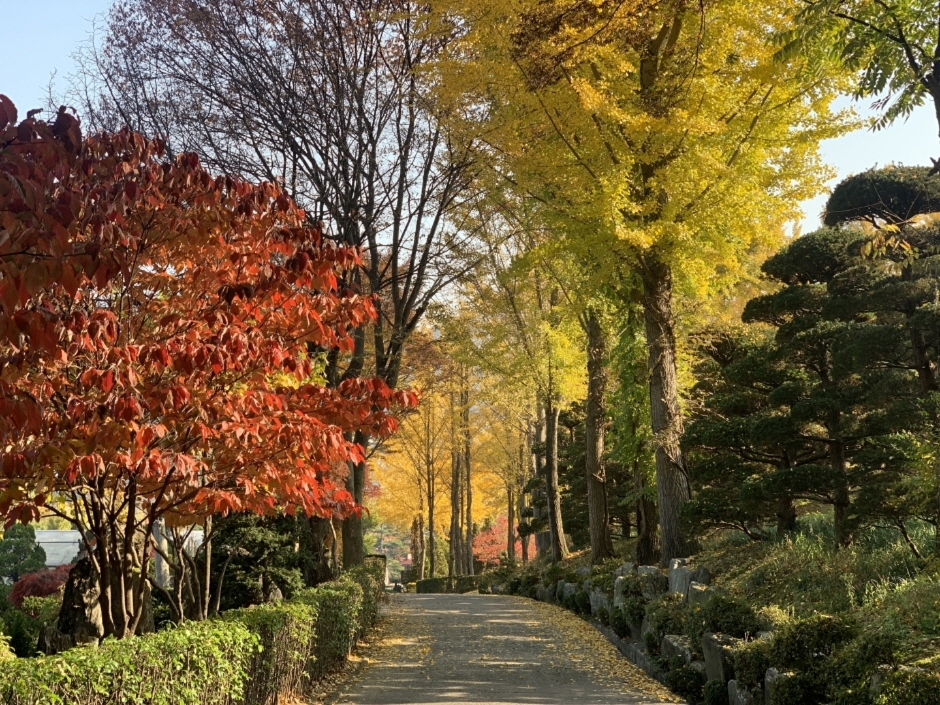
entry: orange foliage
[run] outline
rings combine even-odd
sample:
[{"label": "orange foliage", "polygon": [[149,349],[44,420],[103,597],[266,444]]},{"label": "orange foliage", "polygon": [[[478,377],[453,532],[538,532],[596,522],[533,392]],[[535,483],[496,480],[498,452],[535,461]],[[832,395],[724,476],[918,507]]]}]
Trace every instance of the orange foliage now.
[{"label": "orange foliage", "polygon": [[[362,448],[348,440],[357,429],[382,438],[397,428],[390,410],[416,403],[411,393],[395,392],[378,379],[349,378],[333,389],[317,382],[318,352],[352,347],[351,331],[375,316],[372,300],[340,285],[343,273],[360,265],[358,251],[330,246],[278,186],[210,175],[190,153],[166,161],[161,144],[129,131],[82,138],[77,119],[61,110],[52,125],[29,117],[17,124],[14,105],[0,94],[0,440],[0,513],[9,523],[37,519],[52,492],[68,497],[80,524],[95,536],[94,557],[101,572],[147,573],[147,550],[127,559],[123,536],[147,532],[158,517],[177,524],[193,523],[210,513],[247,510],[263,514],[278,509],[328,516],[360,511],[331,468],[362,459]],[[132,600],[120,600],[109,634],[130,631],[139,613]]]}]

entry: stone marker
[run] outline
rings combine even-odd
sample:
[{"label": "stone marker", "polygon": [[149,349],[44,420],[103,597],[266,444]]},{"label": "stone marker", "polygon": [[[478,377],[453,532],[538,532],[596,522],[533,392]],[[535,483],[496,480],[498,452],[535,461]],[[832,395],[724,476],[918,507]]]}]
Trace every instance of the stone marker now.
[{"label": "stone marker", "polygon": [[693,572],[692,581],[706,585],[710,585],[711,581],[711,572],[704,566],[698,566]]},{"label": "stone marker", "polygon": [[736,680],[730,680],[728,683],[728,687],[729,705],[754,705],[754,699],[749,691],[745,688],[737,684]]},{"label": "stone marker", "polygon": [[702,649],[706,666],[707,680],[719,680],[723,682],[729,682],[734,676],[733,646],[741,640],[721,634],[706,632],[702,638]]},{"label": "stone marker", "polygon": [[[680,594],[683,598],[687,597],[693,577],[693,571],[683,566],[670,567],[668,579],[668,588],[670,593]],[[678,562],[674,559],[673,563]]]},{"label": "stone marker", "polygon": [[693,657],[690,646],[690,642],[688,638],[680,635],[665,635],[660,646],[662,655],[667,658],[678,657],[682,659],[686,665],[690,665],[693,661]]},{"label": "stone marker", "polygon": [[690,583],[687,599],[690,604],[704,604],[708,599],[710,591],[709,587],[703,584],[694,581]]}]

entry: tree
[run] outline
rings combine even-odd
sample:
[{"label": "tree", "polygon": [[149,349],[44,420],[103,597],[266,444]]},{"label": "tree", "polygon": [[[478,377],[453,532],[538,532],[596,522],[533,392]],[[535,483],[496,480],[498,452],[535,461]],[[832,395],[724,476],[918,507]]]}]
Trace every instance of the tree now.
[{"label": "tree", "polygon": [[[345,246],[365,250],[365,267],[346,271],[347,285],[381,297],[378,317],[352,330],[353,348],[328,351],[326,377],[333,387],[369,368],[390,387],[398,387],[404,347],[432,300],[456,276],[446,253],[466,236],[449,217],[466,189],[472,161],[469,152],[446,133],[431,102],[424,69],[440,51],[445,38],[427,30],[425,7],[406,0],[264,0],[174,1],[128,0],[113,7],[102,43],[88,46],[74,92],[95,124],[113,129],[124,124],[166,138],[170,154],[192,150],[213,170],[257,180],[276,181],[309,213],[310,221],[328,220],[326,236]],[[362,528],[358,517],[352,514],[343,524],[343,560],[346,565],[362,563]],[[346,480],[355,501],[364,502],[365,465],[356,462]],[[354,440],[364,446],[377,441],[364,432]]]},{"label": "tree", "polygon": [[9,595],[10,602],[18,608],[22,608],[24,599],[31,597],[45,597],[60,594],[67,580],[73,565],[64,565],[49,569],[43,568],[35,572],[23,574],[13,587]]},{"label": "tree", "polygon": [[359,511],[353,497],[338,484],[337,464],[363,461],[363,448],[349,439],[358,432],[382,438],[396,428],[390,409],[414,403],[413,395],[393,392],[383,381],[352,377],[331,388],[321,382],[322,359],[310,351],[353,348],[352,332],[375,316],[371,300],[339,284],[342,276],[360,265],[356,251],[329,245],[284,192],[273,184],[252,185],[231,177],[212,177],[191,153],[164,161],[162,145],[127,130],[83,139],[76,119],[61,109],[53,125],[29,117],[18,124],[12,103],[0,96],[0,151],[4,189],[0,197],[4,238],[0,253],[0,339],[6,374],[2,388],[0,512],[8,524],[36,520],[42,511],[66,516],[48,497],[64,495],[98,576],[106,635],[133,635],[142,616],[155,522],[162,518],[169,527],[203,523],[211,514],[235,511],[344,515]]},{"label": "tree", "polygon": [[44,549],[35,542],[35,531],[32,526],[14,525],[6,530],[0,543],[0,579],[8,580],[15,584],[22,575],[40,570],[45,567],[46,555]]},{"label": "tree", "polygon": [[829,75],[805,72],[806,61],[774,62],[771,34],[785,23],[783,3],[749,4],[732,0],[708,5],[559,1],[508,4],[484,0],[440,0],[441,17],[459,37],[448,48],[450,62],[442,64],[442,92],[463,121],[462,129],[488,144],[487,164],[519,198],[538,202],[557,247],[569,250],[576,261],[598,262],[589,279],[603,283],[621,274],[623,299],[635,297],[642,303],[649,374],[650,409],[656,460],[662,564],[689,551],[678,520],[689,495],[688,479],[679,444],[682,431],[674,306],[676,292],[702,298],[733,280],[752,246],[795,212],[797,201],[822,187],[817,141],[842,131],[846,123],[827,109],[839,83]]},{"label": "tree", "polygon": [[932,100],[939,129],[940,124],[940,35],[937,31],[937,9],[935,4],[922,0],[899,3],[873,2],[866,0],[806,0],[794,17],[796,26],[780,34],[783,45],[778,54],[781,58],[791,57],[798,53],[819,52],[822,59],[840,61],[858,75],[854,92],[855,98],[878,97],[874,105],[884,111],[874,124],[876,128],[885,127],[900,117],[906,117],[928,97]]},{"label": "tree", "polygon": [[783,286],[779,291],[748,301],[743,321],[767,323],[775,327],[775,347],[770,358],[784,368],[784,374],[766,397],[775,410],[767,424],[756,423],[750,439],[765,442],[767,436],[790,445],[771,482],[784,489],[784,493],[833,505],[836,544],[849,545],[857,528],[881,516],[878,500],[912,465],[916,450],[909,436],[927,421],[923,409],[919,407],[917,377],[903,362],[906,347],[889,319],[860,317],[844,310],[838,298],[846,286],[859,290],[871,269],[853,259],[853,249],[858,248],[859,232],[847,230],[821,230],[800,238],[763,264],[763,271]]}]

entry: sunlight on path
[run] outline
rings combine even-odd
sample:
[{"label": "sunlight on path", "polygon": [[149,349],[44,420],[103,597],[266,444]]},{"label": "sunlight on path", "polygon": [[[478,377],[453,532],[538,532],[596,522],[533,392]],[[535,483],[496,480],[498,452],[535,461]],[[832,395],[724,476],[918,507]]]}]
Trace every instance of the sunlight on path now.
[{"label": "sunlight on path", "polygon": [[390,705],[446,703],[457,705],[541,705],[667,703],[681,702],[623,658],[611,644],[592,627],[569,612],[522,597],[470,595],[396,595],[374,643],[364,654],[370,662],[333,702],[337,705]]}]

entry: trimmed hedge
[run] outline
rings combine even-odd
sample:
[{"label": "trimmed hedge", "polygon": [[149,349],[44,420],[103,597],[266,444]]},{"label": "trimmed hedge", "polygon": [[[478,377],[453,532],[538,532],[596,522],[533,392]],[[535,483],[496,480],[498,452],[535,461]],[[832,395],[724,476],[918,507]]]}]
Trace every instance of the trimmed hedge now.
[{"label": "trimmed hedge", "polygon": [[276,705],[280,694],[302,694],[306,688],[305,675],[314,668],[317,639],[317,607],[311,604],[293,602],[287,603],[258,605],[225,613],[222,620],[244,625],[258,638],[261,648],[253,654],[246,668],[250,675],[244,694],[244,702],[260,705]]},{"label": "trimmed hedge", "polygon": [[260,641],[244,624],[209,620],[205,622],[188,622],[162,632],[125,640],[106,640],[98,647],[81,647],[50,657],[19,659],[5,662],[0,680],[0,701],[7,705],[102,705],[113,703],[133,705],[226,705],[230,700],[239,701],[243,695],[250,661],[260,647]]},{"label": "trimmed hedge", "polygon": [[273,705],[283,698],[311,693],[319,677],[341,666],[358,639],[377,619],[380,602],[384,599],[383,566],[371,565],[350,570],[338,579],[303,591],[290,601],[229,611],[221,619],[186,623],[153,634],[122,640],[107,639],[98,647],[80,647],[50,657],[5,659],[5,640],[0,638],[0,703],[7,705],[148,705]]}]

